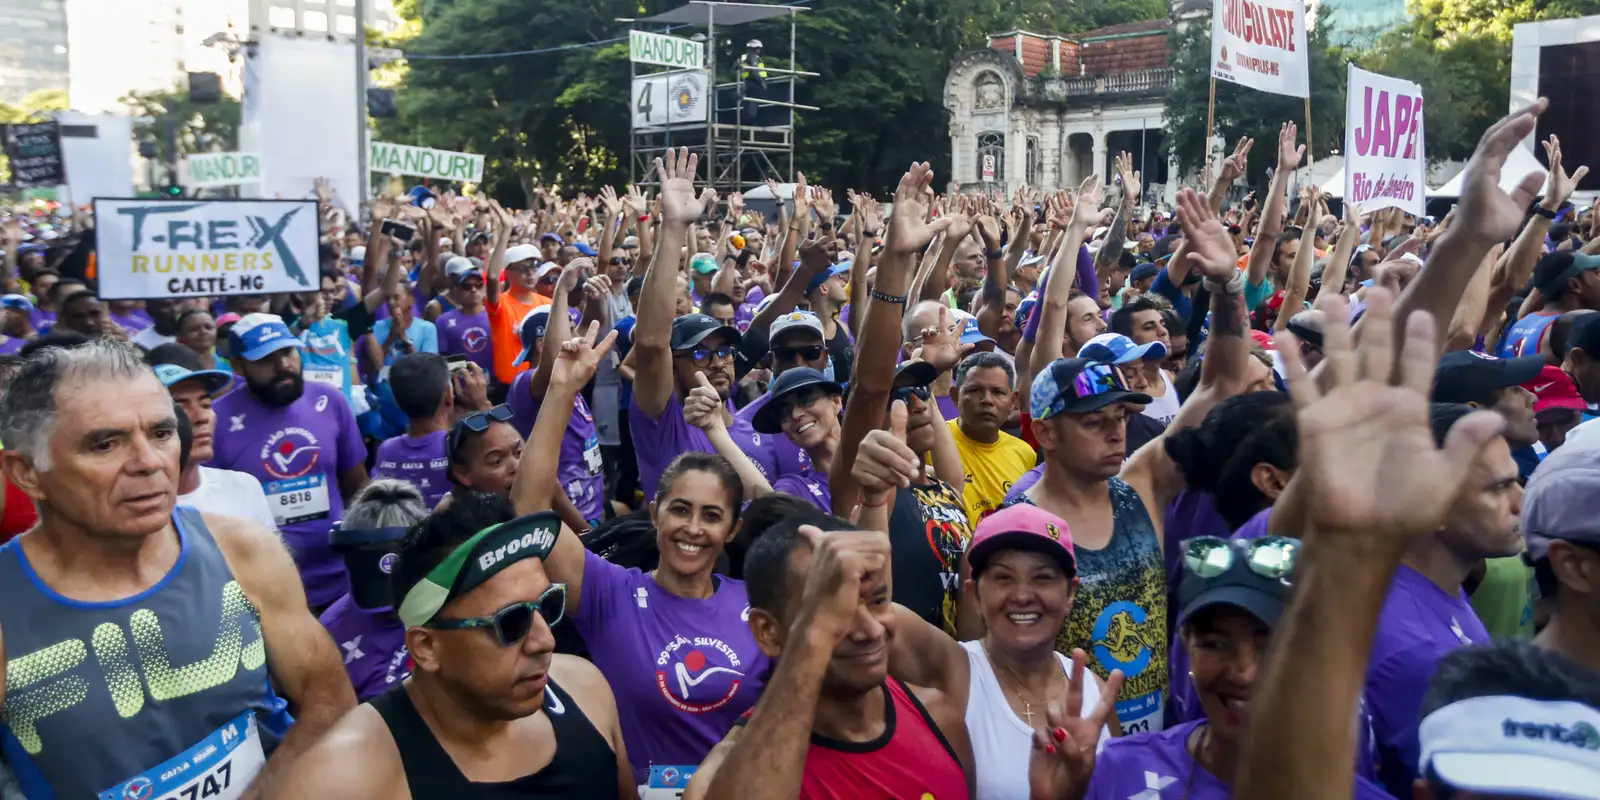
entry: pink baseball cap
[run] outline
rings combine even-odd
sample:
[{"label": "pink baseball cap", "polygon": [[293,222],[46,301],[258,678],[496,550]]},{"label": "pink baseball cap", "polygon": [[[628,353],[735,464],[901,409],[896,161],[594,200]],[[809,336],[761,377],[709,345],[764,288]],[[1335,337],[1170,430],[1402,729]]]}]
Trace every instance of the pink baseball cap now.
[{"label": "pink baseball cap", "polygon": [[1262,346],[1264,350],[1272,351],[1276,349],[1273,337],[1268,332],[1253,329],[1249,332],[1253,340]]},{"label": "pink baseball cap", "polygon": [[987,565],[989,558],[1000,551],[1013,549],[1030,550],[1043,553],[1056,559],[1069,576],[1077,574],[1071,534],[1067,523],[1059,517],[1027,503],[1020,504],[992,513],[980,522],[970,542],[966,556],[973,575],[980,573]]},{"label": "pink baseball cap", "polygon": [[1535,395],[1536,399],[1533,408],[1535,413],[1554,408],[1572,409],[1582,411],[1587,409],[1587,405],[1582,398],[1570,376],[1558,366],[1546,365],[1541,370],[1538,377],[1523,386]]}]

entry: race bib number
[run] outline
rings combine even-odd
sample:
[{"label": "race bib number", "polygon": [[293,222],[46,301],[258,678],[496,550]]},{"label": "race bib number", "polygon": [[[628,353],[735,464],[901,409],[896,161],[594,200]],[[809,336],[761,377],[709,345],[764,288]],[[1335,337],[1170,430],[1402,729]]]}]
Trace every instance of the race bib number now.
[{"label": "race bib number", "polygon": [[264,766],[265,757],[253,711],[247,711],[221,727],[184,752],[161,764],[99,794],[99,800],[234,800],[242,796],[251,781]]},{"label": "race bib number", "polygon": [[1139,733],[1160,732],[1164,726],[1164,700],[1161,692],[1152,693],[1118,701],[1116,705],[1117,716],[1121,724],[1124,735]]},{"label": "race bib number", "polygon": [[592,436],[585,440],[585,448],[583,454],[585,465],[591,477],[601,475],[603,465],[600,444],[597,437]]},{"label": "race bib number", "polygon": [[677,800],[681,798],[692,776],[698,770],[698,765],[672,766],[652,765],[648,784],[640,787],[640,800]]},{"label": "race bib number", "polygon": [[320,473],[298,478],[269,482],[264,487],[275,520],[279,527],[299,522],[324,519],[330,515],[330,505],[326,477]]},{"label": "race bib number", "polygon": [[324,368],[308,368],[303,369],[304,380],[320,382],[334,387],[342,391],[344,387],[344,374],[343,370]]}]

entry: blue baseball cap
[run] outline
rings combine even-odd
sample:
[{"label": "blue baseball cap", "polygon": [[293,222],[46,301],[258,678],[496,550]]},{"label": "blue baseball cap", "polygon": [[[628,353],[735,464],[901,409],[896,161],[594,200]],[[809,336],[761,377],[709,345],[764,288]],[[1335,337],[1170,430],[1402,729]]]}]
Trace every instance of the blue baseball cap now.
[{"label": "blue baseball cap", "polygon": [[28,313],[34,312],[35,308],[32,302],[25,296],[18,294],[7,294],[0,297],[0,307]]},{"label": "blue baseball cap", "polygon": [[435,206],[436,198],[432,191],[426,186],[419,185],[413,187],[408,193],[409,200],[416,206],[427,209]]},{"label": "blue baseball cap", "polygon": [[964,320],[962,334],[960,340],[961,344],[980,345],[986,344],[992,346],[996,343],[993,339],[983,334],[980,330],[975,316],[967,315]]},{"label": "blue baseball cap", "polygon": [[573,245],[581,255],[592,258],[598,256],[598,252],[588,244],[580,241]]},{"label": "blue baseball cap", "polygon": [[1017,328],[1021,328],[1025,326],[1031,314],[1035,309],[1038,301],[1037,294],[1031,293],[1020,301],[1014,313],[1014,324]]},{"label": "blue baseball cap", "polygon": [[547,329],[551,306],[545,305],[534,308],[525,315],[519,326],[519,335],[523,350],[513,360],[512,367],[520,367],[531,359],[534,348],[538,341],[544,337]]},{"label": "blue baseball cap", "polygon": [[1041,421],[1058,415],[1090,413],[1119,402],[1147,405],[1153,401],[1148,394],[1129,391],[1121,373],[1109,364],[1085,358],[1062,358],[1053,362],[1034,379],[1029,400],[1032,419]]},{"label": "blue baseball cap", "polygon": [[852,262],[846,261],[831,266],[823,273],[812,279],[807,288],[807,294],[814,292],[824,284],[830,278],[843,274],[848,274],[851,270],[852,266]]},{"label": "blue baseball cap", "polygon": [[191,370],[178,364],[164,363],[153,367],[155,374],[168,389],[186,380],[196,379],[202,381],[206,388],[208,395],[215,396],[231,384],[234,377],[229,373],[217,370]]},{"label": "blue baseball cap", "polygon": [[296,338],[278,315],[263,313],[251,313],[235,322],[229,333],[229,352],[236,357],[249,361],[257,361],[282,349],[303,347],[302,342]]},{"label": "blue baseball cap", "polygon": [[1092,338],[1077,353],[1078,357],[1111,364],[1126,364],[1138,361],[1162,361],[1167,355],[1167,347],[1158,340],[1144,345],[1137,345],[1127,336],[1114,333],[1102,333]]}]

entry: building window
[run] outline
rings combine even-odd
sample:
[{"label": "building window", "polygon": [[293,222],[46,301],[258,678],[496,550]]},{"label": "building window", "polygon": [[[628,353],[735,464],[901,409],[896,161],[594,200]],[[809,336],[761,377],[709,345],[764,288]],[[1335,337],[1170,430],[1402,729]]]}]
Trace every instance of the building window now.
[{"label": "building window", "polygon": [[1004,84],[1000,76],[992,71],[986,71],[975,81],[974,98],[974,108],[978,110],[998,109],[1004,106]]},{"label": "building window", "polygon": [[999,183],[1004,181],[1005,170],[1004,166],[1005,150],[1004,134],[996,132],[980,133],[977,140],[978,180],[984,183]]},{"label": "building window", "polygon": [[1034,137],[1029,137],[1026,143],[1026,174],[1025,181],[1029,186],[1038,187],[1043,184],[1043,176],[1042,160],[1039,140]]}]

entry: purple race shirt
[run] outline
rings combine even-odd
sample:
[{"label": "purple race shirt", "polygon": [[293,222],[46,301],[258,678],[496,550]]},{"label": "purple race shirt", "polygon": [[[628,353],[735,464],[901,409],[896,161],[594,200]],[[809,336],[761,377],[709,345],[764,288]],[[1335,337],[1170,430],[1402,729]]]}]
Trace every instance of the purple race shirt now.
[{"label": "purple race shirt", "polygon": [[1044,471],[1045,465],[1040,464],[1022,475],[1012,486],[1006,495],[1005,502],[1010,503],[1025,493],[1040,480]]},{"label": "purple race shirt", "polygon": [[305,381],[303,396],[288,407],[270,407],[260,402],[248,389],[230,392],[213,405],[217,418],[214,456],[208,466],[245,472],[259,479],[280,530],[298,565],[311,608],[325,608],[348,589],[344,561],[329,548],[328,535],[332,524],[343,516],[344,500],[340,491],[339,472],[364,465],[366,452],[357,423],[346,399],[337,388],[315,381]]},{"label": "purple race shirt", "polygon": [[1384,785],[1396,796],[1408,791],[1416,775],[1421,752],[1418,737],[1420,708],[1431,676],[1440,660],[1451,651],[1469,644],[1490,642],[1490,636],[1460,588],[1448,594],[1425,576],[1402,563],[1395,574],[1378,623],[1363,696],[1370,715],[1379,757],[1379,774]]},{"label": "purple race shirt", "polygon": [[[561,443],[557,476],[558,483],[577,509],[592,525],[603,519],[604,489],[603,463],[593,415],[583,397],[579,394]],[[540,408],[528,389],[535,371],[527,370],[518,374],[507,394],[507,404],[513,411],[512,425],[525,439],[530,435]]]},{"label": "purple race shirt", "polygon": [[[684,418],[681,399],[673,392],[660,418],[651,420],[634,402],[630,402],[628,410],[630,427],[635,448],[641,486],[647,499],[654,500],[660,477],[672,460],[682,453],[693,451],[716,453],[703,431],[690,425]],[[749,421],[734,414],[728,432],[734,441],[769,482],[779,474],[776,453],[772,446],[773,436],[755,433]]]},{"label": "purple race shirt", "polygon": [[355,603],[351,594],[345,593],[324,611],[319,620],[340,648],[344,667],[361,702],[388,691],[411,674],[411,662],[405,644],[405,627],[390,609],[363,609]]},{"label": "purple race shirt", "polygon": [[51,326],[55,323],[57,316],[57,312],[36,308],[30,313],[32,324],[36,330],[42,331],[46,328]]},{"label": "purple race shirt", "polygon": [[[1155,733],[1136,734],[1109,740],[1097,756],[1085,800],[1229,800],[1232,796],[1231,787],[1196,762],[1190,752],[1189,740],[1201,723],[1197,721],[1183,724]],[[1391,796],[1369,781],[1357,775],[1352,800],[1387,800]]]},{"label": "purple race shirt", "polygon": [[111,319],[122,328],[130,336],[154,325],[152,320],[141,311],[136,309],[128,315],[110,314]]},{"label": "purple race shirt", "polygon": [[[767,435],[766,441],[773,450],[778,476],[799,474],[810,469],[809,455],[784,434]],[[753,433],[753,418],[771,399],[770,391],[752,401],[743,408],[735,412],[735,416],[750,424]]]},{"label": "purple race shirt", "polygon": [[808,470],[800,473],[783,475],[773,482],[772,487],[775,492],[780,492],[804,499],[811,502],[825,513],[831,514],[831,494],[828,474]]},{"label": "purple race shirt", "polygon": [[640,570],[623,568],[586,552],[580,605],[570,616],[589,648],[591,661],[601,670],[614,692],[626,746],[636,782],[646,783],[652,766],[697,766],[759,697],[771,667],[748,626],[749,603],[744,582],[720,576],[712,598],[686,600],[665,591]]},{"label": "purple race shirt", "polygon": [[440,352],[446,355],[463,355],[481,367],[487,375],[493,375],[492,353],[487,312],[482,310],[475,314],[467,314],[458,308],[440,314],[435,323],[437,329]]},{"label": "purple race shirt", "polygon": [[26,340],[2,335],[0,335],[0,355],[13,355],[19,352],[26,343]]},{"label": "purple race shirt", "polygon": [[423,495],[426,506],[432,510],[452,487],[448,475],[449,464],[446,441],[448,431],[441,430],[416,438],[406,435],[393,437],[383,442],[377,451],[371,478],[392,478],[405,481],[416,487]]}]

